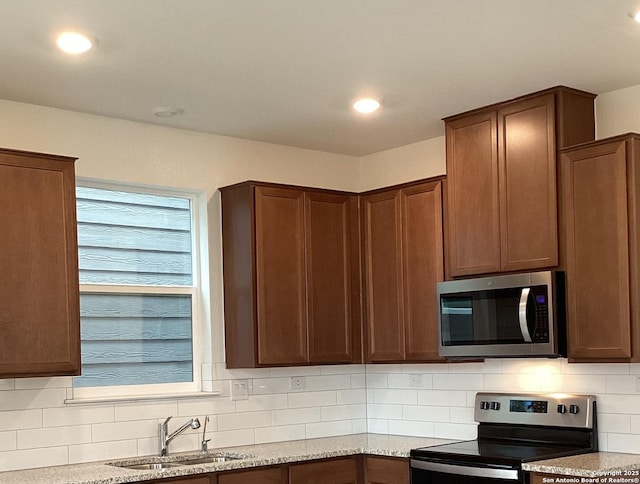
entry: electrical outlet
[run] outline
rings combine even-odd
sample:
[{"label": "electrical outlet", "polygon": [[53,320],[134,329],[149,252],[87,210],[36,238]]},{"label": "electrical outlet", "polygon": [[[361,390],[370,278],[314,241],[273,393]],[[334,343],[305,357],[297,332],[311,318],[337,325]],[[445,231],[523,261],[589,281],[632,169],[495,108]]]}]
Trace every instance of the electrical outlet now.
[{"label": "electrical outlet", "polygon": [[640,376],[636,377],[636,391],[639,392],[640,392]]},{"label": "electrical outlet", "polygon": [[231,383],[231,400],[244,400],[248,399],[249,390],[248,385],[248,380],[232,380]]},{"label": "electrical outlet", "polygon": [[409,379],[409,386],[412,387],[422,387],[423,385],[423,378],[421,374],[410,374]]},{"label": "electrical outlet", "polygon": [[304,390],[305,388],[305,378],[301,376],[297,377],[292,377],[290,381],[290,386],[291,390]]}]

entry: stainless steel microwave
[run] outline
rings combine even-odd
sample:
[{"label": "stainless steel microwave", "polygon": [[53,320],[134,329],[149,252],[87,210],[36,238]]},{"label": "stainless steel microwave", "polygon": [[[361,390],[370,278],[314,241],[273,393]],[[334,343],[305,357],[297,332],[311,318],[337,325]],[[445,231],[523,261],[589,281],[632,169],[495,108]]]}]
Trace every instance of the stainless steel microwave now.
[{"label": "stainless steel microwave", "polygon": [[436,287],[439,304],[439,354],[451,358],[504,357],[556,357],[566,355],[566,329],[565,322],[564,273],[556,271],[547,271],[442,282]]}]

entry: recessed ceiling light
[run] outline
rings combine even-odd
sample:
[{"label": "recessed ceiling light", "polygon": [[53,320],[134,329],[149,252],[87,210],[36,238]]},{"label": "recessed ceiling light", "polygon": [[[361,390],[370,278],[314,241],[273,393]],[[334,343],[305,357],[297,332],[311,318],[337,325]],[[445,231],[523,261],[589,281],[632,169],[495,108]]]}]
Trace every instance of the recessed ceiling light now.
[{"label": "recessed ceiling light", "polygon": [[179,108],[170,106],[161,106],[153,108],[153,112],[155,116],[165,118],[172,117],[178,115],[184,114],[184,109]]},{"label": "recessed ceiling light", "polygon": [[365,98],[357,100],[353,105],[353,108],[357,111],[361,113],[366,114],[372,113],[376,111],[380,108],[380,102],[374,99],[370,98]]},{"label": "recessed ceiling light", "polygon": [[628,15],[635,20],[635,21],[640,23],[640,10],[637,11],[628,13],[630,14]]},{"label": "recessed ceiling light", "polygon": [[56,43],[61,50],[66,53],[75,55],[83,53],[89,50],[93,47],[93,42],[89,37],[77,32],[67,31],[60,34],[57,38]]}]

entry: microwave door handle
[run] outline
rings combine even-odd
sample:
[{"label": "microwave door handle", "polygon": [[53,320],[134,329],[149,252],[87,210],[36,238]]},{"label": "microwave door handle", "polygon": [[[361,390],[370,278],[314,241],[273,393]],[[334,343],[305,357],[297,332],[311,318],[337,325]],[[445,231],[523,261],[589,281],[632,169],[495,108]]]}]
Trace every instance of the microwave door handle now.
[{"label": "microwave door handle", "polygon": [[523,288],[521,294],[519,306],[519,317],[520,329],[525,342],[530,343],[533,341],[529,332],[527,321],[527,304],[531,288]]}]

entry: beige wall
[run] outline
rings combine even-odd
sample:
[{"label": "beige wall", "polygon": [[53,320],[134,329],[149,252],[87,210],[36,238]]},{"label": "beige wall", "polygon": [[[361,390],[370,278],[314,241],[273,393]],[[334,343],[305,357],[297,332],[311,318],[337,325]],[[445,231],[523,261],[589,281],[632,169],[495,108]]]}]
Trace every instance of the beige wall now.
[{"label": "beige wall", "polygon": [[596,99],[597,138],[600,139],[629,132],[640,132],[640,84],[627,88],[600,94]]}]

